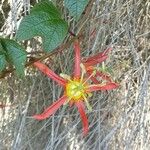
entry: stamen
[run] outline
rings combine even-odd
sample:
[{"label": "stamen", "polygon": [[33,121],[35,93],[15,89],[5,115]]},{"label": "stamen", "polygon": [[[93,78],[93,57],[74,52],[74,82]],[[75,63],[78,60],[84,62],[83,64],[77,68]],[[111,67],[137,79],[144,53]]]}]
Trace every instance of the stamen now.
[{"label": "stamen", "polygon": [[88,93],[88,97],[92,97],[93,94],[92,93]]},{"label": "stamen", "polygon": [[88,86],[88,88],[97,87],[95,86],[100,87],[105,86],[107,82],[103,82],[100,84],[93,84]]},{"label": "stamen", "polygon": [[96,72],[96,70],[94,70],[90,76],[86,79],[82,85],[86,84],[87,81],[93,76],[95,76]]},{"label": "stamen", "polygon": [[81,77],[80,82],[84,81],[83,80],[84,75],[86,72],[85,66],[81,63],[80,65],[81,69]]},{"label": "stamen", "polygon": [[92,111],[92,108],[84,94],[82,96],[84,99],[87,107],[90,112]]},{"label": "stamen", "polygon": [[72,81],[70,76],[66,74],[60,73],[60,76],[65,79],[70,81],[71,82]]},{"label": "stamen", "polygon": [[70,101],[72,98],[68,98],[67,96],[67,99],[64,104],[65,105],[67,105]]},{"label": "stamen", "polygon": [[102,70],[105,71],[106,67],[105,69],[105,64],[106,63],[102,62]]}]

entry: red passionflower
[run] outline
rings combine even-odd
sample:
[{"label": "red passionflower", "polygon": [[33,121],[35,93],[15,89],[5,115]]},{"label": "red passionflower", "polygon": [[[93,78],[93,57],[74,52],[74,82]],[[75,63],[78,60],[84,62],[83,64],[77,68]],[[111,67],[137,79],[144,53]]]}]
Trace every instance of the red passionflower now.
[{"label": "red passionflower", "polygon": [[[75,57],[75,63],[73,77],[65,74],[62,74],[59,76],[56,74],[44,64],[43,65],[40,61],[34,63],[34,67],[35,66],[42,72],[55,81],[64,88],[64,92],[63,96],[47,108],[41,114],[37,114],[33,116],[34,118],[38,120],[42,120],[47,118],[56,112],[59,108],[61,106],[64,104],[69,103],[71,107],[74,104],[77,108],[80,114],[82,120],[83,128],[83,132],[85,136],[88,132],[89,128],[88,119],[85,112],[85,108],[84,103],[85,103],[88,109],[91,110],[91,106],[89,105],[88,98],[91,94],[91,92],[101,90],[110,90],[114,89],[118,87],[118,84],[117,84],[113,82],[109,82],[99,83],[95,76],[95,72],[93,67],[92,69],[92,65],[104,61],[106,58],[106,56],[101,54],[93,57],[88,58],[85,62],[84,60],[82,65],[81,61],[80,50],[80,46],[78,41],[77,39],[74,43]],[[92,78],[98,82],[94,82],[94,84],[91,84]],[[85,75],[87,70],[89,75],[85,77]],[[96,75],[98,75],[97,72]]]}]

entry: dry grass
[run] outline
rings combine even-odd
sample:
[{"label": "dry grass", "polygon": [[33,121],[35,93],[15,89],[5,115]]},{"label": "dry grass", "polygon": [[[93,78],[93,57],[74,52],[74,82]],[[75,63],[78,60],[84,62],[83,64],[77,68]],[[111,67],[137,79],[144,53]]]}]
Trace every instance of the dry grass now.
[{"label": "dry grass", "polygon": [[[20,80],[13,74],[8,76],[0,81],[0,102],[13,105],[4,109],[0,109],[0,150],[10,149],[15,150],[83,150],[146,150],[150,150],[150,61],[150,4],[149,0],[122,0],[100,1],[95,1],[88,13],[88,17],[82,19],[85,21],[80,21],[78,25],[72,22],[72,30],[83,34],[82,45],[82,55],[87,56],[102,51],[107,47],[113,46],[113,51],[109,54],[110,58],[106,61],[106,65],[111,68],[114,80],[120,83],[120,88],[110,92],[96,92],[90,100],[94,110],[88,114],[90,125],[90,131],[87,137],[82,138],[82,127],[79,115],[76,108],[71,108],[64,106],[54,115],[48,119],[40,122],[33,120],[30,116],[41,111],[62,95],[62,89],[49,79],[39,72],[32,68],[27,68],[26,78]],[[7,4],[7,0],[2,0],[0,8],[3,15],[3,19],[1,19],[1,35],[12,38],[17,27],[18,21],[22,13],[26,14],[30,7],[29,0],[11,0],[17,3]],[[62,72],[69,74],[72,70],[73,59],[72,46],[66,50],[45,61],[58,74]],[[27,44],[28,47],[40,50],[39,42],[35,40]],[[62,8],[62,0],[56,3]],[[67,16],[66,10],[64,10],[66,15]]]}]

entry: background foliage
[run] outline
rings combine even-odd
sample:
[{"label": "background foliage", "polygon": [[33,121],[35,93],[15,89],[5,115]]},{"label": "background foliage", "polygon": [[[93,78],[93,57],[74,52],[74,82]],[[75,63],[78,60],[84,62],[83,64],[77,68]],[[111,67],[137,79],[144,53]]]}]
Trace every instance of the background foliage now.
[{"label": "background foliage", "polygon": [[[90,134],[85,138],[82,137],[82,127],[79,115],[76,110],[65,107],[61,108],[54,116],[44,121],[39,122],[29,117],[34,114],[40,112],[59,97],[62,93],[59,87],[53,82],[31,66],[25,69],[25,78],[20,80],[14,73],[10,74],[11,69],[1,75],[0,85],[0,102],[11,106],[4,109],[0,109],[0,149],[35,149],[39,150],[44,149],[50,150],[69,149],[101,149],[106,149],[110,150],[123,149],[135,150],[140,149],[150,149],[150,100],[150,95],[148,91],[150,91],[150,39],[149,26],[150,22],[149,13],[149,1],[127,0],[123,1],[119,0],[101,1],[91,0],[80,18],[76,21],[68,15],[70,10],[64,7],[62,0],[53,1],[64,15],[64,19],[68,22],[72,31],[81,35],[82,49],[82,56],[88,56],[104,50],[106,47],[114,46],[109,58],[106,63],[108,67],[113,68],[113,75],[115,80],[120,83],[120,89],[109,92],[105,92],[94,94],[90,102],[93,106],[93,113],[88,113],[90,124]],[[13,1],[3,0],[0,4],[1,29],[0,36],[13,38],[19,24],[20,20],[30,12],[30,8],[35,5],[36,1],[22,0]],[[62,72],[67,73],[71,72],[73,61],[72,47],[68,35],[64,40],[63,45],[53,52],[49,53],[44,62],[58,74]],[[22,43],[27,51],[27,60],[31,60],[34,56],[40,58],[45,56],[42,45],[42,41],[40,37],[36,37],[28,41]],[[4,58],[5,54],[0,51],[0,57]],[[4,65],[8,62],[4,61],[0,64]]]}]

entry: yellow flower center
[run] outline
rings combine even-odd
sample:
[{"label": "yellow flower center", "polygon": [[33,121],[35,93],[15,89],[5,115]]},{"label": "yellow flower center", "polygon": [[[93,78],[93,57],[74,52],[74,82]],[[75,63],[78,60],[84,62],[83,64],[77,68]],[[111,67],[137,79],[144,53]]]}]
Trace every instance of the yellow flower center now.
[{"label": "yellow flower center", "polygon": [[84,97],[86,93],[85,92],[85,85],[83,85],[83,83],[79,81],[75,80],[72,80],[68,82],[66,86],[66,94],[70,100],[71,99],[72,99],[76,101],[77,100],[83,99],[83,95]]},{"label": "yellow flower center", "polygon": [[73,79],[72,81],[71,77],[65,74],[60,74],[60,76],[68,81],[68,83],[66,85],[65,93],[68,98],[68,102],[71,101],[76,102],[82,100],[84,100],[86,104],[88,109],[91,111],[92,111],[92,109],[87,99],[87,98],[92,96],[92,94],[91,93],[86,91],[86,90],[88,87],[88,82],[91,77],[96,73],[94,71],[93,74],[91,74],[85,81],[84,79],[84,75],[86,72],[85,68],[83,64],[80,64],[81,70],[82,71],[81,74],[80,80]]}]

